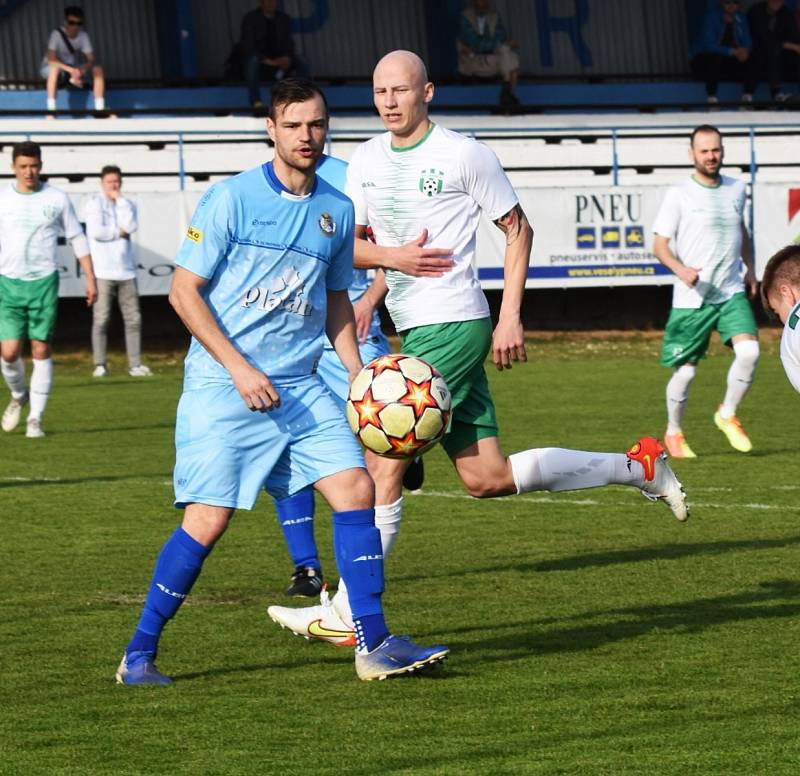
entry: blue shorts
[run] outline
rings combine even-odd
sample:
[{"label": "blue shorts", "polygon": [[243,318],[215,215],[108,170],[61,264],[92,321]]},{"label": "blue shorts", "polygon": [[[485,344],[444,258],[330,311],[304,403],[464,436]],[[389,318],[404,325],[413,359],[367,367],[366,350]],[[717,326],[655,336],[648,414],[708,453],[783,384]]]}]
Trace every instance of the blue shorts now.
[{"label": "blue shorts", "polygon": [[[326,347],[318,365],[317,373],[337,400],[343,412],[349,392],[349,375],[334,349]],[[366,341],[359,346],[359,350],[362,362],[365,365],[374,359],[390,352],[390,345],[383,333],[368,336]]]},{"label": "blue shorts", "polygon": [[364,467],[362,450],[335,401],[317,376],[313,375],[290,384],[275,385],[282,402],[276,410],[262,413],[249,411],[233,384],[214,384],[185,390],[178,405],[175,437],[176,443],[176,463],[174,473],[175,505],[181,507],[193,503],[252,510],[262,486],[276,499],[283,499],[323,478],[351,468]]}]

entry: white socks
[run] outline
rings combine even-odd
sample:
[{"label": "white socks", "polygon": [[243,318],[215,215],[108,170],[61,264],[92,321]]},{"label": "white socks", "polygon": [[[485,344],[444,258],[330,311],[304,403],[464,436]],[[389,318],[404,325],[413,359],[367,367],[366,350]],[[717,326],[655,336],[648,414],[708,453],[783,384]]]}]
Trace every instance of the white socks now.
[{"label": "white socks", "polygon": [[696,365],[687,363],[682,365],[675,370],[672,377],[667,384],[666,391],[667,417],[668,417],[667,434],[675,434],[680,432],[682,428],[682,421],[685,411],[688,398],[690,385],[696,374]]},{"label": "white socks", "polygon": [[54,98],[47,98],[47,110],[50,111],[55,111],[56,109],[56,99]]},{"label": "white socks", "polygon": [[105,101],[104,97],[94,97],[94,104],[95,110],[101,111],[105,109]]},{"label": "white socks", "polygon": [[518,493],[542,490],[553,491],[579,490],[613,484],[619,484],[641,487],[644,481],[644,472],[640,463],[629,460],[625,454],[585,452],[559,448],[541,448],[524,451],[508,456]]},{"label": "white socks", "polygon": [[723,419],[728,419],[736,414],[737,407],[749,389],[752,382],[754,373],[759,359],[760,350],[758,341],[747,339],[733,344],[735,357],[727,375],[727,388],[724,399],[719,411]]},{"label": "white socks", "polygon": [[0,358],[0,366],[2,371],[2,375],[11,393],[12,398],[16,399],[20,399],[24,397],[26,393],[24,364],[22,358],[19,358],[15,361],[9,362]]},{"label": "white socks", "polygon": [[[399,531],[399,527],[402,517],[403,496],[396,501],[387,505],[379,505],[375,507],[375,523],[380,532],[382,551],[385,563],[387,557],[394,545]],[[337,590],[333,600],[337,612],[340,617],[347,625],[352,627],[353,621],[346,587],[344,579],[340,577]]]},{"label": "white socks", "polygon": [[52,384],[53,368],[53,362],[51,357],[46,359],[33,359],[33,367],[30,384],[30,411],[27,419],[33,419],[40,420],[45,409],[49,396],[50,389]]}]

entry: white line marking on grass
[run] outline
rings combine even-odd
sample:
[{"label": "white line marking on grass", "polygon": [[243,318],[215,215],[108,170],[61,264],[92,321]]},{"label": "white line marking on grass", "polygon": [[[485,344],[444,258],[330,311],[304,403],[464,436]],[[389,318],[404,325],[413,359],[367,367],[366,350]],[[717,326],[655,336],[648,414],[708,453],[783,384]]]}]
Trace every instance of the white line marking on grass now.
[{"label": "white line marking on grass", "polygon": [[[778,505],[759,503],[732,503],[728,504],[720,503],[690,501],[690,506],[694,508],[725,509],[780,510],[796,511],[800,510],[800,506]],[[592,499],[573,499],[556,497],[523,495],[514,497],[514,501],[524,501],[532,503],[555,504],[586,506],[595,506],[608,505],[608,502],[603,502]],[[461,499],[475,501],[480,501],[466,493],[454,491],[443,491],[421,490],[410,492],[406,495],[416,497],[425,496],[438,498]],[[487,503],[503,503],[508,496],[481,500]]]}]

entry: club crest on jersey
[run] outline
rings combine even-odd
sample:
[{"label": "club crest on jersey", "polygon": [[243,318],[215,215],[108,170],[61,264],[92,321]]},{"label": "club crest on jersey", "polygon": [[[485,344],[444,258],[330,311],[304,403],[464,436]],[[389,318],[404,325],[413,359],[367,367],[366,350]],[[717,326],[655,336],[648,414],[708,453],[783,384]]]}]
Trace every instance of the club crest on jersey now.
[{"label": "club crest on jersey", "polygon": [[59,214],[60,210],[58,206],[52,205],[44,205],[42,210],[44,217],[50,220],[57,218]]},{"label": "club crest on jersey", "polygon": [[323,212],[318,221],[319,227],[324,234],[328,236],[333,236],[336,231],[336,224],[330,214],[326,212]]},{"label": "club crest on jersey", "polygon": [[432,169],[422,170],[419,179],[419,190],[429,198],[442,192],[444,172],[431,167]]}]

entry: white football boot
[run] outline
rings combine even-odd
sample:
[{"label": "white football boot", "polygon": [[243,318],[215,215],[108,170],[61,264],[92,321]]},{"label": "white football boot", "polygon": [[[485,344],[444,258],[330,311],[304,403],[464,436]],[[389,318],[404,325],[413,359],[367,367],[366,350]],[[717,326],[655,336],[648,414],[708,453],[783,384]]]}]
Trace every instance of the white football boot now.
[{"label": "white football boot", "polygon": [[298,608],[279,606],[270,606],[267,611],[271,619],[283,628],[287,628],[297,635],[302,636],[308,640],[318,640],[327,642],[337,646],[355,647],[355,634],[352,626],[345,623],[337,611],[325,588],[320,594],[320,605]]},{"label": "white football boot", "polygon": [[653,501],[663,500],[678,520],[685,523],[689,516],[689,508],[682,485],[666,461],[666,455],[662,446],[657,440],[651,437],[644,437],[635,443],[626,453],[629,459],[638,461],[642,466],[644,470],[645,481],[641,489],[643,495]]}]

